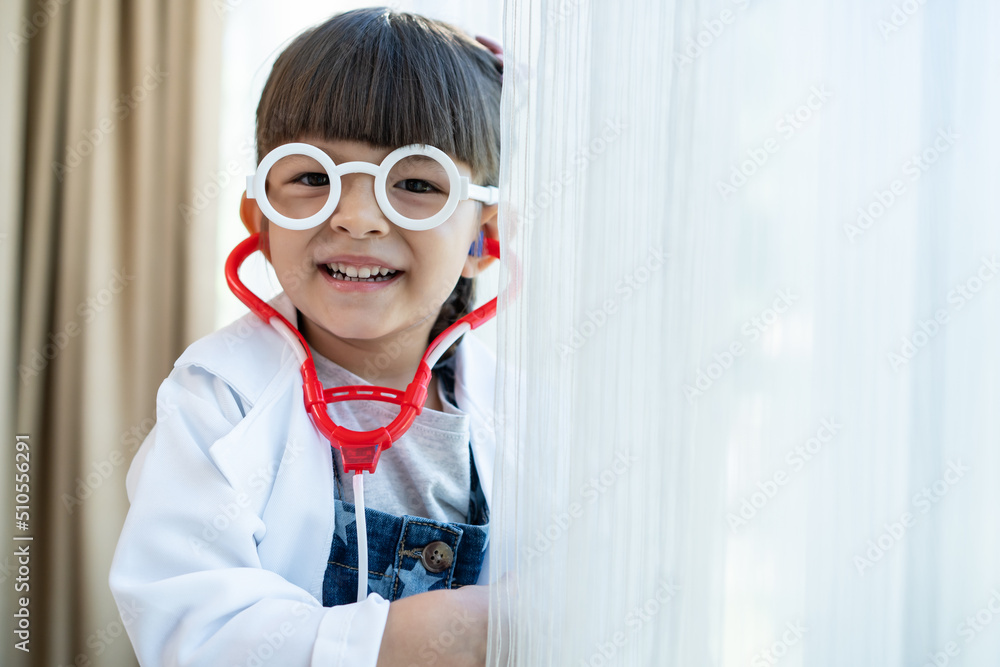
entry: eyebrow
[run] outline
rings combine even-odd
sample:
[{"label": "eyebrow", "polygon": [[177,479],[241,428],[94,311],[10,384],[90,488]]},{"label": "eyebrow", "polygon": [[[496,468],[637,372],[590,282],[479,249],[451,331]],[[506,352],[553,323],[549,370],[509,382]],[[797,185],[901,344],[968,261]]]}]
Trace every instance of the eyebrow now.
[{"label": "eyebrow", "polygon": [[357,161],[359,160],[355,160],[345,159],[343,155],[338,152],[320,144],[309,141],[304,141],[304,142],[317,148],[328,155],[333,160],[335,164],[341,164],[346,162]]},{"label": "eyebrow", "polygon": [[422,155],[412,155],[405,158],[409,162],[416,162],[420,163],[429,162],[436,164],[441,164],[436,160],[430,156]]},{"label": "eyebrow", "polygon": [[[338,165],[349,162],[354,162],[358,161],[365,162],[369,162],[368,160],[345,159],[342,155],[337,152],[326,149],[322,147],[318,147],[324,152]],[[371,164],[380,164],[384,157],[377,162],[370,162]]]},{"label": "eyebrow", "polygon": [[[366,162],[368,160],[359,160],[343,159],[343,156],[337,151],[328,149],[317,144],[312,144],[324,152],[333,160],[336,165],[340,165],[349,162],[359,161]],[[407,158],[410,162],[415,161],[419,163],[432,163],[440,165],[434,158],[424,155],[412,155]],[[379,165],[385,159],[385,155],[377,162],[368,162],[371,164]]]},{"label": "eyebrow", "polygon": [[[407,162],[418,162],[422,163],[427,162],[438,164],[434,158],[423,155],[411,155],[407,157]],[[344,159],[338,154],[334,152],[321,149],[329,155],[337,165],[347,162],[358,161],[367,162],[367,160],[350,160]],[[377,162],[371,162],[371,164],[381,164],[389,154],[387,154]]]}]

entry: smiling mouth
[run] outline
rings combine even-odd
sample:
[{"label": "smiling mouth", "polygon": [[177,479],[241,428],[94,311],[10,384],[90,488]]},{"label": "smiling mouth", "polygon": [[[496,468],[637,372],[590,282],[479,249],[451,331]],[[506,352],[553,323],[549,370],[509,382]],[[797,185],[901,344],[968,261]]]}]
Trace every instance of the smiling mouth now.
[{"label": "smiling mouth", "polygon": [[348,282],[364,282],[368,283],[385,282],[393,279],[397,276],[403,273],[403,271],[395,271],[391,270],[385,275],[372,276],[365,278],[350,276],[328,264],[323,266],[324,270],[332,277],[337,280]]}]

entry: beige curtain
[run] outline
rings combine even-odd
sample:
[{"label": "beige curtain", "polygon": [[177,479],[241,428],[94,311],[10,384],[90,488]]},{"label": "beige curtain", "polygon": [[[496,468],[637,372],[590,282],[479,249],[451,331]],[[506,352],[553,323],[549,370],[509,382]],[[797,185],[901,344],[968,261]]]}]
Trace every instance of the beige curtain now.
[{"label": "beige curtain", "polygon": [[[127,507],[123,480],[136,447],[154,423],[156,389],[185,345],[212,328],[215,219],[215,202],[194,195],[207,192],[216,165],[220,51],[223,13],[212,2],[152,0],[42,0],[7,4],[1,12],[4,55],[0,59],[5,94],[0,105],[0,192],[3,318],[0,328],[5,384],[0,413],[4,426],[0,520],[10,536],[0,553],[4,618],[15,618],[21,596],[30,595],[30,653],[16,649],[6,629],[0,663],[7,665],[132,665],[135,660],[119,614],[107,587],[107,572]],[[17,439],[30,445],[30,516],[25,527],[15,520],[14,458]],[[16,592],[17,558],[3,559],[26,545],[30,553],[30,592]]]}]

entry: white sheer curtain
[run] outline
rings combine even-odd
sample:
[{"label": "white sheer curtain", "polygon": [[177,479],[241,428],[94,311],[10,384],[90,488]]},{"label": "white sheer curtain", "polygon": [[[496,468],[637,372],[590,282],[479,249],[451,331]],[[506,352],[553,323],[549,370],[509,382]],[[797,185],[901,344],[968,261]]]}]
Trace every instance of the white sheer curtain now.
[{"label": "white sheer curtain", "polygon": [[510,254],[499,280],[506,285],[499,321],[499,423],[507,463],[495,485],[493,567],[518,569],[517,597],[510,616],[515,663],[521,665],[766,665],[993,666],[1000,658],[1000,423],[1000,240],[997,151],[1000,146],[1000,6],[986,0],[951,3],[918,1],[662,0],[604,3],[581,0],[509,0],[505,7],[505,143],[503,231]]}]

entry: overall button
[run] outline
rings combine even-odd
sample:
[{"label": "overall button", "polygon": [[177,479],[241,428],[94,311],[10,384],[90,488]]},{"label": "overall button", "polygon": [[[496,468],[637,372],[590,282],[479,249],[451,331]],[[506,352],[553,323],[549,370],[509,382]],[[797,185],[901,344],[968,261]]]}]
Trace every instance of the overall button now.
[{"label": "overall button", "polygon": [[421,562],[427,571],[433,573],[439,573],[449,568],[453,562],[454,554],[452,548],[444,542],[440,541],[434,541],[425,546],[422,550],[421,555]]}]

